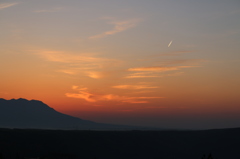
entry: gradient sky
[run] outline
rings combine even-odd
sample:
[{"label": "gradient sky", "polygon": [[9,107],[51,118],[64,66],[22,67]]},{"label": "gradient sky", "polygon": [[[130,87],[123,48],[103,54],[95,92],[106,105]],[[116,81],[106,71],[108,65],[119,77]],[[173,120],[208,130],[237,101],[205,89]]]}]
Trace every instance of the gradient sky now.
[{"label": "gradient sky", "polygon": [[58,111],[81,118],[98,122],[161,127],[168,128],[215,128],[240,126],[240,0],[203,0],[199,1],[187,0],[55,0],[21,0],[17,1],[7,0],[0,0],[0,11],[0,97],[7,99],[17,98],[36,99],[42,101]]}]

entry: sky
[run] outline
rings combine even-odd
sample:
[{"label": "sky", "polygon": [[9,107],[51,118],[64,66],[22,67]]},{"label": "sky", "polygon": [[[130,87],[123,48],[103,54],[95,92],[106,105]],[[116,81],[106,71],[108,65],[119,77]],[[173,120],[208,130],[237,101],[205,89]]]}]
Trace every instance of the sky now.
[{"label": "sky", "polygon": [[240,0],[203,0],[199,1],[185,0],[61,0],[0,0],[0,98],[11,99],[21,98],[41,100],[57,111],[88,120],[106,123],[171,128],[204,129],[213,128],[240,127]]}]

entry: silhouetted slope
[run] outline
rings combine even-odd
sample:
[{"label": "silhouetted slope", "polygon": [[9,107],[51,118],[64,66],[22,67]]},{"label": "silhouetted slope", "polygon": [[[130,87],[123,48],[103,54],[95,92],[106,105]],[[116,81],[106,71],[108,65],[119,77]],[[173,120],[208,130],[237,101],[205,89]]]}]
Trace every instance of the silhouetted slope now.
[{"label": "silhouetted slope", "polygon": [[114,125],[108,124],[96,123],[91,121],[85,120],[60,113],[56,111],[40,101],[34,100],[28,100],[20,98],[21,99],[14,99],[10,100],[0,99],[0,127],[7,128],[27,128],[50,129],[104,129],[126,129],[131,127],[125,126]]}]

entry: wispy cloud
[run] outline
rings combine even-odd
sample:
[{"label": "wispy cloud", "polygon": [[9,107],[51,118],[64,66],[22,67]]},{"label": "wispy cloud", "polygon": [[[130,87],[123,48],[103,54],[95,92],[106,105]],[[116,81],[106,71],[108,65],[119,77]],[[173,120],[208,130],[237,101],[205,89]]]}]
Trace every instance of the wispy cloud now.
[{"label": "wispy cloud", "polygon": [[47,61],[54,62],[61,64],[61,68],[56,72],[62,72],[67,74],[74,75],[80,73],[83,75],[93,78],[97,79],[102,78],[109,73],[103,72],[107,69],[117,66],[122,62],[118,60],[105,58],[97,57],[97,55],[93,53],[81,53],[79,54],[75,53],[71,53],[56,51],[45,51],[39,50],[37,51],[33,51],[39,56]]},{"label": "wispy cloud", "polygon": [[162,77],[164,76],[154,75],[141,75],[131,74],[125,77],[126,78],[151,78]]},{"label": "wispy cloud", "polygon": [[122,96],[111,94],[101,94],[91,93],[91,92],[87,90],[89,89],[84,87],[82,88],[81,88],[77,86],[72,86],[72,89],[76,91],[78,91],[78,93],[67,93],[65,94],[67,97],[83,99],[89,102],[107,101],[115,101],[127,103],[149,103],[148,99],[152,99],[165,98],[163,97],[134,97]]},{"label": "wispy cloud", "polygon": [[97,79],[104,77],[104,73],[103,72],[99,72],[89,71],[85,73],[87,74],[86,75],[89,77]]},{"label": "wispy cloud", "polygon": [[[156,78],[170,76],[178,76],[183,74],[182,70],[181,72],[178,71],[184,68],[199,67],[197,66],[173,66],[171,67],[147,67],[131,68],[127,71],[134,72],[126,76],[125,78]],[[179,72],[175,72],[168,74],[164,73],[170,71],[177,71]]]},{"label": "wispy cloud", "polygon": [[57,72],[61,72],[66,74],[73,75],[77,74],[77,71],[73,69],[60,69],[62,70],[58,70]]},{"label": "wispy cloud", "polygon": [[149,72],[151,73],[142,72],[140,73],[134,73],[127,76],[124,78],[157,78],[171,76],[179,76],[183,74],[185,72],[179,72],[168,74],[160,74]]},{"label": "wispy cloud", "polygon": [[44,58],[49,61],[65,63],[80,63],[84,62],[88,63],[91,62],[98,63],[100,61],[105,61],[106,59],[94,57],[95,56],[87,55],[92,53],[73,54],[68,52],[54,51],[38,51],[37,53]]},{"label": "wispy cloud", "polygon": [[112,88],[123,89],[148,89],[159,88],[155,86],[143,85],[115,85],[117,86],[112,86]]},{"label": "wispy cloud", "polygon": [[46,13],[51,12],[49,13],[54,12],[58,12],[62,10],[64,8],[60,7],[56,7],[58,8],[53,8],[49,9],[37,10],[33,12],[40,13]]},{"label": "wispy cloud", "polygon": [[117,33],[122,32],[131,28],[135,27],[140,21],[140,19],[133,19],[120,21],[112,20],[111,18],[111,22],[110,20],[109,24],[114,25],[113,29],[108,31],[106,31],[102,33],[89,37],[89,39],[97,39],[102,38],[107,36],[116,34]]},{"label": "wispy cloud", "polygon": [[126,76],[125,78],[151,78],[160,77],[160,75],[152,72],[133,72],[135,73],[131,73],[131,74]]},{"label": "wispy cloud", "polygon": [[15,2],[13,3],[0,3],[0,10],[3,9],[13,6],[18,4],[20,3]]},{"label": "wispy cloud", "polygon": [[152,71],[156,72],[154,71],[158,72],[162,72],[169,71],[178,70],[182,68],[186,68],[195,67],[197,66],[180,66],[166,67],[161,67],[155,66],[157,67],[145,67],[133,68],[129,68],[128,71],[147,71],[154,72]]},{"label": "wispy cloud", "polygon": [[[182,74],[184,73],[180,70],[187,68],[199,67],[199,63],[202,62],[204,62],[206,60],[198,59],[186,59],[182,60],[167,60],[158,62],[159,64],[160,62],[162,66],[158,66],[142,67],[136,67],[127,69],[128,72],[135,72],[124,77],[127,78],[152,78],[170,76],[177,76]],[[173,72],[174,73],[167,74],[165,74],[169,72]]]}]

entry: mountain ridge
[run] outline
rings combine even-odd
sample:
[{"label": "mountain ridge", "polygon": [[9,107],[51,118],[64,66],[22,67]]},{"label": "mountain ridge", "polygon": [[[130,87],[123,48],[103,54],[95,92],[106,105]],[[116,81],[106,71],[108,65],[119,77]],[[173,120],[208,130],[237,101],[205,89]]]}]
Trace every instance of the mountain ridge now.
[{"label": "mountain ridge", "polygon": [[37,100],[28,100],[23,98],[6,100],[7,99],[0,98],[0,127],[5,128],[22,128],[27,129],[25,128],[48,129],[64,129],[75,130],[73,129],[85,130],[94,129],[99,130],[103,130],[126,129],[133,129],[138,127],[118,125],[99,123],[88,120],[86,120],[68,115],[59,112],[50,107],[46,104],[41,101]]}]

